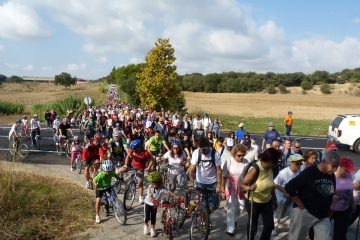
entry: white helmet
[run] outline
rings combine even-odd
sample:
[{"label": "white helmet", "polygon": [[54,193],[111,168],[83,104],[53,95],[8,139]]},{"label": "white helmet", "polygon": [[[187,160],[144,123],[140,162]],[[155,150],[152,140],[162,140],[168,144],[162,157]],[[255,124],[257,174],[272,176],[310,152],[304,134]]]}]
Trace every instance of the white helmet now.
[{"label": "white helmet", "polygon": [[75,123],[75,118],[71,118],[71,121],[70,121],[72,124]]},{"label": "white helmet", "polygon": [[102,169],[107,172],[112,171],[113,167],[113,164],[111,160],[106,160],[102,161]]}]

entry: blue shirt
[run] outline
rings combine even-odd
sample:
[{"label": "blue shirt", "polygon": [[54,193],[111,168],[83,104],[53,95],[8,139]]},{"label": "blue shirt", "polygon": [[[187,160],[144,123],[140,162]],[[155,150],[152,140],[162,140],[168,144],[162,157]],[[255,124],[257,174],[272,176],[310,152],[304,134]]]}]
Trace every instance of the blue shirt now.
[{"label": "blue shirt", "polygon": [[267,130],[264,135],[263,139],[265,139],[266,143],[267,144],[271,144],[272,140],[277,138],[281,136],[280,135],[277,130],[273,129],[275,130]]},{"label": "blue shirt", "polygon": [[235,136],[237,137],[237,141],[238,141],[242,140],[246,132],[246,130],[242,129],[244,130],[239,129],[235,131]]}]

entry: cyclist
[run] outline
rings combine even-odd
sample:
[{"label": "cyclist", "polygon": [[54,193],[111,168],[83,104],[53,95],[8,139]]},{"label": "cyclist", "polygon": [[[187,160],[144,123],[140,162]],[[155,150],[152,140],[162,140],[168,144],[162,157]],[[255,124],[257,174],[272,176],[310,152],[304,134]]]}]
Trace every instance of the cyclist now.
[{"label": "cyclist", "polygon": [[[104,160],[101,165],[102,170],[93,180],[93,182],[96,187],[96,193],[95,191],[96,197],[96,202],[95,206],[96,216],[96,223],[100,223],[100,217],[99,215],[101,199],[106,192],[107,190],[110,194],[110,189],[106,190],[102,190],[101,187],[106,187],[111,185],[111,181],[112,177],[117,178],[115,179],[119,180],[119,178],[117,174],[113,171],[112,172],[113,167],[113,163],[109,160]],[[106,210],[109,211],[109,205],[105,206]]]},{"label": "cyclist", "polygon": [[93,118],[94,117],[89,117],[85,122],[85,129],[87,130],[91,129],[89,130],[94,130],[95,128],[96,123]]},{"label": "cyclist", "polygon": [[[114,134],[113,137],[113,138],[110,142],[109,147],[110,153],[113,159],[118,159],[118,163],[116,164],[121,164],[119,165],[123,166],[124,162],[123,162],[125,158],[125,154],[128,153],[127,144],[126,145],[126,140],[118,134]],[[122,175],[120,178],[120,181],[123,181]]]},{"label": "cyclist", "polygon": [[74,171],[75,169],[74,163],[77,155],[80,154],[81,157],[81,155],[82,149],[80,143],[79,137],[78,136],[74,136],[73,139],[73,141],[71,145],[71,171]]},{"label": "cyclist", "polygon": [[[151,169],[152,165],[153,165],[155,160],[148,151],[145,150],[142,146],[142,141],[139,139],[135,139],[137,140],[133,140],[130,144],[130,148],[129,153],[126,158],[124,166],[118,170],[118,174],[120,174],[124,173],[127,169],[129,165],[130,161],[131,161],[133,165],[137,170],[137,176],[139,187],[139,201],[142,205],[144,203],[143,190],[143,186],[144,170],[146,170]],[[146,165],[149,160],[150,162],[148,168],[146,168]]]},{"label": "cyclist", "polygon": [[30,123],[31,135],[31,139],[32,141],[31,146],[34,146],[35,144],[35,137],[36,133],[40,138],[40,132],[42,129],[40,123],[39,119],[38,121],[38,116],[39,115],[35,114],[33,115],[33,119],[31,119]]},{"label": "cyclist", "polygon": [[160,152],[161,144],[168,150],[166,151],[170,151],[170,150],[166,143],[165,139],[161,136],[160,135],[160,131],[156,130],[155,131],[155,135],[149,139],[148,143],[148,147],[147,149],[151,154],[154,158],[156,158]]},{"label": "cyclist", "polygon": [[100,161],[106,160],[110,159],[111,154],[110,156],[109,144],[110,138],[109,136],[105,136],[104,138],[104,142],[102,143],[100,148],[99,149]]},{"label": "cyclist", "polygon": [[[101,136],[97,135],[95,135],[93,139],[91,139],[89,143],[87,143],[83,150],[82,159],[84,161],[85,169],[84,174],[86,181],[86,188],[89,189],[90,187],[90,181],[89,183],[90,175],[90,167],[96,160],[99,161],[99,152]],[[94,167],[97,168],[97,165]]]},{"label": "cyclist", "polygon": [[57,116],[56,116],[54,121],[53,122],[53,130],[54,134],[57,134],[58,136],[58,130],[60,123],[61,123],[59,119],[61,117]]},{"label": "cyclist", "polygon": [[22,121],[23,126],[22,129],[22,133],[23,131],[26,135],[28,133],[28,129],[29,127],[27,117],[28,116],[24,115]]},{"label": "cyclist", "polygon": [[62,147],[63,140],[67,139],[67,128],[70,131],[72,136],[74,136],[74,134],[70,125],[67,118],[64,118],[62,122],[63,123],[60,123],[58,128],[59,142],[59,146]]},{"label": "cyclist", "polygon": [[19,118],[17,118],[15,122],[11,128],[9,134],[9,141],[11,141],[13,137],[14,143],[16,144],[16,148],[19,142],[19,139],[18,132],[20,129],[21,119]]}]

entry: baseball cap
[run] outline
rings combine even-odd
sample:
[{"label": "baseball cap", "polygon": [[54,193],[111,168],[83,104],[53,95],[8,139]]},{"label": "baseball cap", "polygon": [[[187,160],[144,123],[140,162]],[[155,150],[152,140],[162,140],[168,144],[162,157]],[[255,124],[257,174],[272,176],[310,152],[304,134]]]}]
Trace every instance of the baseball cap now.
[{"label": "baseball cap", "polygon": [[204,113],[204,116],[208,117],[208,113]]},{"label": "baseball cap", "polygon": [[268,126],[271,127],[269,126],[273,126],[275,125],[271,122],[269,122]]},{"label": "baseball cap", "polygon": [[256,140],[256,136],[251,136],[251,139]]},{"label": "baseball cap", "polygon": [[288,111],[288,114],[292,114],[292,111]]},{"label": "baseball cap", "polygon": [[295,162],[304,160],[304,158],[299,154],[294,154],[290,156],[290,162]]},{"label": "baseball cap", "polygon": [[250,139],[249,138],[245,138],[243,141],[243,144],[246,145],[250,145],[251,143]]},{"label": "baseball cap", "polygon": [[244,127],[244,123],[239,123],[238,127],[239,126],[240,127]]},{"label": "baseball cap", "polygon": [[352,160],[348,158],[341,158],[340,162],[340,166],[346,167],[345,168],[346,170],[350,172],[355,172],[354,165]]},{"label": "baseball cap", "polygon": [[333,142],[328,142],[325,147],[326,149],[330,149],[334,150],[338,149],[335,143]]},{"label": "baseball cap", "polygon": [[283,140],[281,137],[278,137],[275,139],[281,143]]}]

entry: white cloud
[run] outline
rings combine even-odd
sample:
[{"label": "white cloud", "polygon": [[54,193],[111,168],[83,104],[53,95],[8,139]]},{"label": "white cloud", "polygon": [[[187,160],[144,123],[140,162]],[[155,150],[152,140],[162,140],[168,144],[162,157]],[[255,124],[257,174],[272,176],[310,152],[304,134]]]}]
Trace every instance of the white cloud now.
[{"label": "white cloud", "polygon": [[98,59],[98,62],[104,63],[109,61],[108,60],[106,57],[101,57]]},{"label": "white cloud", "polygon": [[0,44],[0,51],[3,51],[4,50],[4,46]]},{"label": "white cloud", "polygon": [[7,67],[12,69],[19,68],[19,65],[18,64],[6,63],[5,64]]},{"label": "white cloud", "polygon": [[360,18],[355,18],[353,21],[356,23],[360,23]]},{"label": "white cloud", "polygon": [[34,68],[32,64],[28,64],[27,66],[23,68],[24,70],[28,71],[32,71]]},{"label": "white cloud", "polygon": [[43,22],[37,13],[31,8],[23,4],[17,2],[13,2],[9,1],[0,6],[0,37],[7,38],[15,40],[24,40],[46,38],[51,36],[51,31],[49,26]]},{"label": "white cloud", "polygon": [[53,69],[49,66],[44,66],[40,68],[42,69],[40,70],[45,71],[50,71]]},{"label": "white cloud", "polygon": [[130,59],[130,63],[135,64],[136,64],[140,62],[139,59],[135,58],[137,57],[133,57]]},{"label": "white cloud", "polygon": [[68,70],[71,71],[81,70],[86,69],[86,64],[84,63],[79,64],[79,65],[72,63],[73,64],[68,64]]}]

